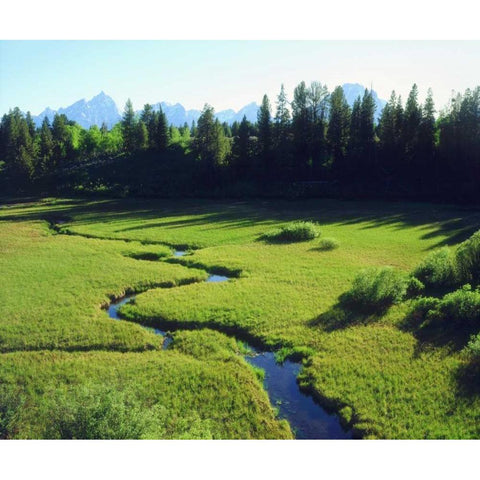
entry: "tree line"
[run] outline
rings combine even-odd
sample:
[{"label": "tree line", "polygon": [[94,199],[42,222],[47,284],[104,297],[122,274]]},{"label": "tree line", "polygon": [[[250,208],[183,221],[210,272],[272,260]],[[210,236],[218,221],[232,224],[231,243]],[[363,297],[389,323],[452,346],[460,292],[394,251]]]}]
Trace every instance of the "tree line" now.
[{"label": "tree line", "polygon": [[[326,185],[330,192],[345,193],[355,196],[403,196],[429,199],[476,200],[480,183],[480,86],[453,96],[447,106],[437,114],[431,89],[422,105],[418,100],[418,88],[414,84],[405,102],[393,91],[377,122],[375,118],[376,105],[371,91],[367,89],[349,106],[342,87],[336,87],[331,93],[321,82],[301,83],[295,88],[290,102],[282,84],[273,109],[267,94],[263,97],[256,123],[251,123],[246,118],[231,125],[219,122],[212,107],[206,104],[197,122],[179,128],[168,124],[165,114],[146,104],[140,114],[135,113],[131,101],[127,101],[121,122],[109,129],[105,125],[84,129],[64,115],[55,115],[52,125],[46,117],[37,129],[29,112],[25,116],[17,107],[4,115],[0,125],[0,176],[5,184],[29,191],[50,175],[58,182],[67,169],[118,157],[129,157],[129,168],[134,169],[145,155],[159,163],[166,161],[172,148],[180,148],[192,161],[190,181],[209,190],[241,183],[256,186],[253,190],[259,194],[277,185],[280,196],[286,185],[300,185],[299,189],[318,185],[318,195]],[[172,179],[166,176],[160,181],[168,184]]]}]

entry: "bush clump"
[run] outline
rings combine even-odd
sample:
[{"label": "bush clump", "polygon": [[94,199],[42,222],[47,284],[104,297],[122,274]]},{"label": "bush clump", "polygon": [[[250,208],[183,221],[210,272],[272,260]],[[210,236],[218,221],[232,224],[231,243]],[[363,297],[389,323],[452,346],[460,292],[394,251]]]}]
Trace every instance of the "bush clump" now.
[{"label": "bush clump", "polygon": [[304,241],[312,240],[320,236],[318,225],[313,222],[307,221],[295,221],[297,222],[292,222],[280,228],[268,233],[264,234],[261,238],[266,241],[274,243],[286,243]]},{"label": "bush clump", "polygon": [[455,254],[457,274],[462,283],[471,283],[475,285],[480,285],[480,229],[459,246]]},{"label": "bush clump", "polygon": [[127,439],[160,438],[164,435],[167,416],[166,409],[158,405],[147,408],[138,401],[132,392],[123,392],[95,385],[87,385],[74,392],[59,393],[56,397],[56,407],[52,408],[51,403],[43,406],[49,410],[47,416],[49,420],[44,437],[50,439]]},{"label": "bush clump", "polygon": [[474,285],[480,285],[480,229],[468,239],[459,245],[457,249],[453,251],[447,247],[440,249],[429,254],[415,270],[413,274],[416,278],[423,282],[427,287],[434,288],[458,287],[463,284],[470,283]]},{"label": "bush clump", "polygon": [[407,289],[408,279],[403,273],[398,271],[391,267],[384,267],[382,268],[372,268],[361,271],[354,280],[351,289],[343,295],[342,301],[352,309],[367,313],[377,313],[386,310],[389,306],[402,300],[405,296]]},{"label": "bush clump", "polygon": [[445,295],[441,299],[430,297],[420,297],[414,304],[411,314],[413,318],[419,322],[423,321],[430,323],[444,324],[448,322],[448,326],[463,327],[470,329],[480,327],[480,289],[472,290],[471,286],[468,284],[459,289]]},{"label": "bush clump", "polygon": [[466,347],[466,351],[469,356],[473,361],[480,362],[480,333],[471,336],[469,342]]},{"label": "bush clump", "polygon": [[460,289],[445,295],[438,304],[436,308],[427,312],[426,319],[429,321],[448,321],[463,326],[480,327],[480,289],[472,290],[471,286],[467,284]]},{"label": "bush clump", "polygon": [[447,247],[431,252],[420,264],[412,274],[426,286],[434,288],[440,288],[454,285],[456,281],[456,277],[455,258],[451,250]]},{"label": "bush clump", "polygon": [[326,251],[335,249],[339,247],[339,243],[336,239],[332,238],[325,238],[319,241],[319,250]]},{"label": "bush clump", "polygon": [[424,290],[425,289],[425,285],[419,280],[413,276],[412,276],[408,278],[407,291],[407,296],[411,298],[416,297],[421,294]]},{"label": "bush clump", "polygon": [[441,300],[437,298],[433,297],[419,297],[415,302],[410,313],[411,318],[415,320],[417,324],[424,321],[429,311],[435,310],[438,306]]}]

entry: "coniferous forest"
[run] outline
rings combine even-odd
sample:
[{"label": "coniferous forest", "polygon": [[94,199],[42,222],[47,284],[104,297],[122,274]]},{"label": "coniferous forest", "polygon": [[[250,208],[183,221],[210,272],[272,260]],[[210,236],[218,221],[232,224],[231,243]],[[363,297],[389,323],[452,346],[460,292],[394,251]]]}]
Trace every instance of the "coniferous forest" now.
[{"label": "coniferous forest", "polygon": [[16,108],[2,117],[0,136],[0,268],[4,281],[0,290],[0,439],[376,439],[475,439],[480,437],[480,104],[480,86],[453,96],[446,107],[435,106],[431,90],[422,102],[416,84],[405,100],[394,92],[379,115],[373,92],[367,90],[350,105],[341,86],[330,92],[324,84],[300,82],[289,99],[283,84],[274,102],[264,95],[255,122],[220,123],[212,107],[206,104],[197,122],[179,127],[168,123],[165,111],[148,104],[139,112],[128,99],[120,122],[86,129],[60,113],[36,125],[31,114]]},{"label": "coniferous forest", "polygon": [[41,194],[105,193],[121,196],[176,197],[180,196],[245,197],[265,196],[294,198],[303,197],[378,198],[478,203],[480,179],[480,86],[453,95],[448,105],[438,109],[430,89],[424,102],[420,104],[418,88],[414,84],[406,100],[393,93],[376,123],[375,118],[375,101],[368,90],[349,107],[341,86],[330,92],[321,82],[300,82],[289,100],[283,85],[273,105],[267,96],[263,97],[256,124],[244,119],[231,125],[217,121],[212,106],[205,105],[198,122],[180,128],[168,124],[165,114],[146,104],[140,114],[136,113],[129,99],[126,104],[121,122],[108,129],[106,124],[85,129],[65,116],[56,114],[51,125],[47,117],[37,129],[30,113],[24,114],[17,107],[2,117],[0,135],[0,187],[4,193]]}]

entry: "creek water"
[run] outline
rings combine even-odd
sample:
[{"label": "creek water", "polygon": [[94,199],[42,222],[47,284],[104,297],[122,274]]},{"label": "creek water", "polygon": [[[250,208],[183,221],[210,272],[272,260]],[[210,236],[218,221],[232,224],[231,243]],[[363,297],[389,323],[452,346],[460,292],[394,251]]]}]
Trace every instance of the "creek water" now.
[{"label": "creek water", "polygon": [[[278,408],[279,418],[283,418],[288,421],[297,439],[352,439],[352,434],[341,426],[339,419],[335,414],[330,414],[323,408],[309,395],[302,392],[297,383],[296,378],[301,368],[301,364],[287,360],[281,364],[277,363],[273,352],[259,350],[247,345],[248,349],[252,352],[244,357],[247,362],[265,371],[264,387],[266,388],[272,406]],[[110,318],[117,320],[121,319],[117,312],[119,308],[135,298],[134,293],[111,303],[107,311]],[[172,341],[165,331],[153,328],[155,333],[164,337],[163,349],[168,348]],[[205,282],[220,282],[227,281],[229,277],[211,274]],[[182,256],[183,252],[174,252],[182,254],[174,256]]]}]

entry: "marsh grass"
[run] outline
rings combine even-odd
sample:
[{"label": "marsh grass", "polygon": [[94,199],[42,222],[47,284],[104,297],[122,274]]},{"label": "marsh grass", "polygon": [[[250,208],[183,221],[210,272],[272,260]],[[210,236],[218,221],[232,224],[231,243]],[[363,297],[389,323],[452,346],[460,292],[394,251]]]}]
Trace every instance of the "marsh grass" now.
[{"label": "marsh grass", "polygon": [[333,250],[339,247],[340,245],[338,241],[336,239],[332,238],[324,238],[319,241],[317,249],[321,251],[326,251]]},{"label": "marsh grass", "polygon": [[[450,207],[402,203],[346,202],[329,200],[292,202],[276,201],[243,202],[194,200],[114,200],[47,199],[38,203],[11,204],[0,210],[0,267],[8,280],[0,291],[0,341],[1,353],[0,380],[25,394],[30,409],[20,408],[21,415],[10,416],[16,437],[42,438],[49,415],[39,415],[39,404],[56,388],[96,381],[118,389],[130,384],[145,409],[159,403],[170,413],[164,438],[182,438],[191,419],[197,433],[219,438],[285,438],[291,433],[276,419],[257,377],[238,355],[238,343],[230,344],[215,332],[204,335],[205,326],[242,336],[271,349],[310,349],[299,382],[325,404],[343,412],[360,436],[382,438],[479,438],[479,396],[461,394],[458,373],[470,363],[464,352],[435,343],[425,348],[414,329],[402,327],[412,299],[393,305],[385,312],[366,314],[343,309],[338,300],[362,269],[390,265],[407,276],[431,250],[463,241],[479,227],[479,213]],[[99,307],[112,296],[119,297],[127,290],[144,291],[150,288],[188,283],[180,288],[156,288],[137,295],[135,305],[125,306],[125,318],[144,324],[160,318],[164,326],[195,328],[188,339],[174,331],[176,339],[166,351],[160,351],[162,340],[130,321],[114,322]],[[313,248],[316,241],[272,244],[256,241],[260,235],[300,218],[321,222],[322,234],[338,239],[342,247],[320,256]],[[146,262],[125,257],[125,253],[153,252],[166,245],[196,247],[186,263]],[[216,284],[203,283],[211,266],[242,273],[235,281]],[[69,217],[68,235],[53,234],[43,219],[48,215]]]},{"label": "marsh grass", "polygon": [[341,298],[341,303],[350,309],[363,313],[378,313],[385,312],[392,305],[399,302],[405,297],[408,285],[408,281],[404,273],[398,271],[391,267],[366,269],[360,272],[355,278],[350,289]]},{"label": "marsh grass", "polygon": [[263,234],[260,238],[262,240],[269,243],[285,243],[302,242],[312,240],[320,236],[320,232],[319,227],[316,223],[308,221],[295,221],[279,228]]}]

